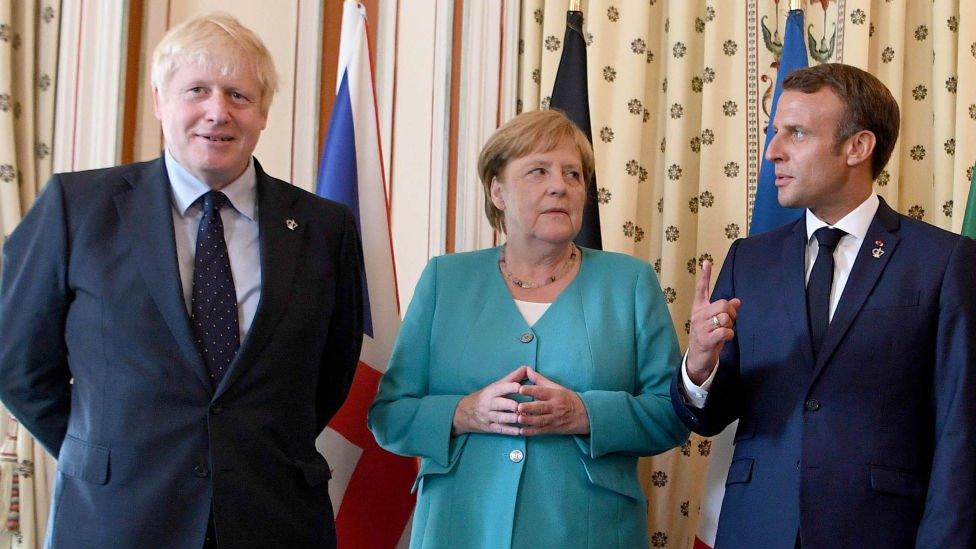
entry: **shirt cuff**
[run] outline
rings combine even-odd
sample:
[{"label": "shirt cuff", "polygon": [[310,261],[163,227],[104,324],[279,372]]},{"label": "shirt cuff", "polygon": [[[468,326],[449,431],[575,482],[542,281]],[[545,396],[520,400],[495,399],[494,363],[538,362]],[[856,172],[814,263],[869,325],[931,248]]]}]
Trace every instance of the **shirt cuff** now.
[{"label": "shirt cuff", "polygon": [[696,408],[703,408],[708,397],[709,391],[717,371],[718,363],[709,376],[700,386],[696,385],[690,378],[687,372],[687,351],[682,360],[681,368],[682,384],[684,389],[684,393],[688,404]]}]

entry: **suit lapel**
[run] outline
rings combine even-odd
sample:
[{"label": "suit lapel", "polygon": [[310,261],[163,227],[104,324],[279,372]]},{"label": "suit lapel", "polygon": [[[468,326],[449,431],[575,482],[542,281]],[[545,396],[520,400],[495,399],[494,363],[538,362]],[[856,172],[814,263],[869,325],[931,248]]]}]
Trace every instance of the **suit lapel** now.
[{"label": "suit lapel", "polygon": [[785,308],[793,329],[795,340],[799,342],[800,350],[808,367],[812,367],[814,363],[807,312],[805,285],[805,262],[807,241],[805,220],[801,218],[794,226],[791,232],[784,241],[782,255],[784,268],[776,270],[781,273],[779,295],[785,296]]},{"label": "suit lapel", "polygon": [[240,349],[216,391],[215,398],[220,396],[253,362],[268,340],[287,305],[300,253],[307,221],[294,209],[298,194],[287,192],[286,184],[274,180],[264,173],[256,159],[258,218],[261,264],[261,295],[255,316]]},{"label": "suit lapel", "polygon": [[[894,252],[900,240],[897,231],[899,224],[898,214],[887,205],[881,198],[878,210],[869,228],[856,258],[847,282],[830,323],[815,367],[814,378],[818,376],[833,353],[839,345],[876,284]],[[884,254],[876,258],[871,250],[878,247],[876,241],[882,241]]]},{"label": "suit lapel", "polygon": [[148,165],[144,172],[124,176],[132,187],[131,191],[117,195],[115,201],[125,234],[129,237],[134,258],[151,295],[193,373],[207,390],[211,392],[211,384],[191,328],[182,289],[175,243],[169,182],[164,161],[160,159]]}]

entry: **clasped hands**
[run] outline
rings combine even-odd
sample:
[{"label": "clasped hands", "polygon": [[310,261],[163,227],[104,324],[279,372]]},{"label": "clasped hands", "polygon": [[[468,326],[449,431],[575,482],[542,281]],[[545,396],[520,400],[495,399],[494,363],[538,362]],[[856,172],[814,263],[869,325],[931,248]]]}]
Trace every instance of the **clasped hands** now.
[{"label": "clasped hands", "polygon": [[[588,434],[590,426],[586,410],[578,394],[548,379],[530,367],[523,365],[502,378],[475,392],[462,398],[455,410],[452,426],[452,435],[475,432],[528,436],[548,434]],[[530,397],[535,400],[527,402],[519,402],[508,397],[514,393]],[[527,380],[533,384],[523,384]]]},{"label": "clasped hands", "polygon": [[741,302],[738,298],[709,301],[709,289],[712,263],[706,260],[702,262],[700,275],[696,283],[689,330],[689,345],[686,360],[687,371],[691,381],[700,386],[707,379],[718,364],[720,354],[725,342],[732,340],[735,336],[734,325]]}]

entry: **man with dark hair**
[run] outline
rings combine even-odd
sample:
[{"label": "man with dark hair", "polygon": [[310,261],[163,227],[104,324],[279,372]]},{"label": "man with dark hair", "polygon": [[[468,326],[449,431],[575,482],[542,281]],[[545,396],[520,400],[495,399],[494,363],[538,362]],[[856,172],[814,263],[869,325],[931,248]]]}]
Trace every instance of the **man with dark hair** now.
[{"label": "man with dark hair", "polygon": [[676,411],[692,430],[708,437],[739,420],[716,540],[717,548],[862,547],[976,547],[976,242],[898,214],[872,192],[872,182],[891,154],[898,133],[898,104],[879,80],[860,69],[834,63],[798,70],[786,78],[766,156],[775,166],[779,201],[783,206],[807,208],[806,217],[780,228],[733,242],[709,301],[710,264],[703,263],[692,312],[688,353],[671,390]]},{"label": "man with dark hair", "polygon": [[188,20],[167,32],[153,55],[153,98],[166,149],[156,161],[53,176],[33,208],[5,244],[0,294],[0,397],[11,412],[59,460],[46,543],[53,548],[335,547],[336,535],[328,488],[330,466],[316,450],[315,440],[345,399],[357,364],[362,338],[362,255],[354,217],[348,209],[267,175],[252,154],[265,124],[276,86],[274,63],[262,40],[229,15],[211,14]]}]

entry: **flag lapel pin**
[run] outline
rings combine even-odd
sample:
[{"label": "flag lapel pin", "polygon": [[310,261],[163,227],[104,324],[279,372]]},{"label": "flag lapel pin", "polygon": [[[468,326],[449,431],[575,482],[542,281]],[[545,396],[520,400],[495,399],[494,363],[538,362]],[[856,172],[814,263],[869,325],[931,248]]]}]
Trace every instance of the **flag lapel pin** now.
[{"label": "flag lapel pin", "polygon": [[873,257],[877,259],[883,256],[885,252],[883,251],[884,242],[880,240],[877,240],[873,243],[877,246],[871,252]]}]

